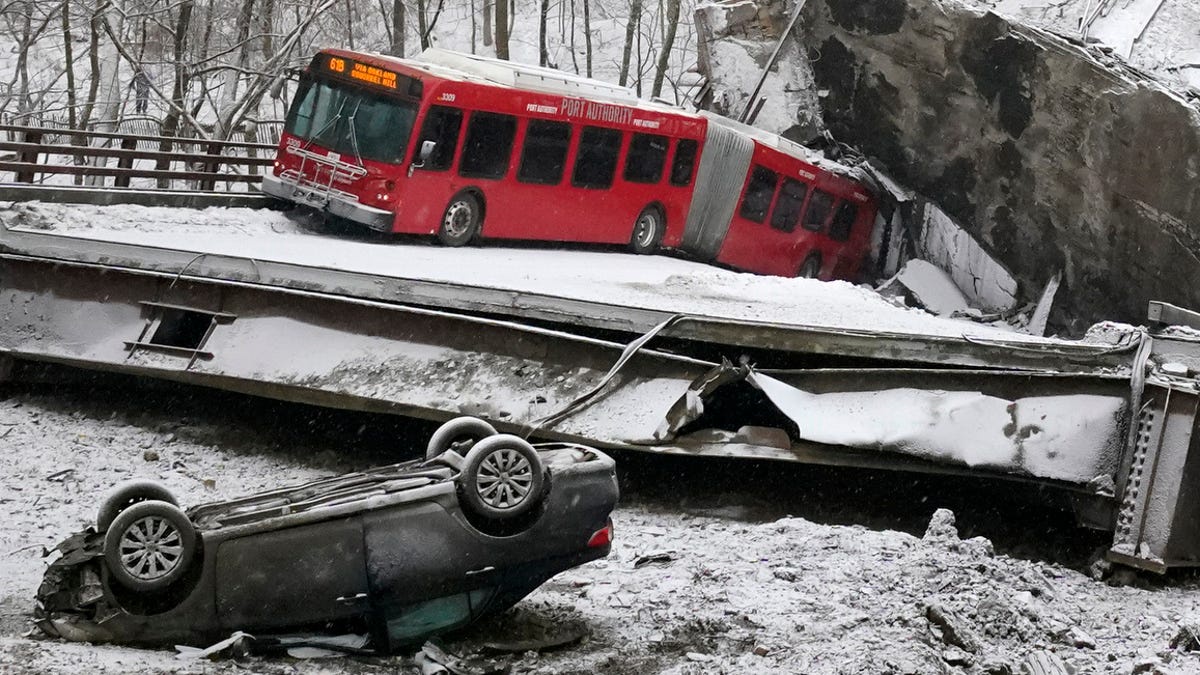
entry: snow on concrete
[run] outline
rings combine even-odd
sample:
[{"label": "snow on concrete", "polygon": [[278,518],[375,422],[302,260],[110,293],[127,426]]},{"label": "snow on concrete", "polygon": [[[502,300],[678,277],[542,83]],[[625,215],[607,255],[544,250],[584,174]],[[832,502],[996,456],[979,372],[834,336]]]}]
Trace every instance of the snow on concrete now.
[{"label": "snow on concrete", "polygon": [[907,262],[895,279],[911,292],[916,298],[919,304],[935,314],[946,316],[958,311],[965,311],[969,306],[969,302],[950,276],[934,265],[924,260],[914,259]]},{"label": "snow on concrete", "polygon": [[456,249],[386,240],[368,241],[314,234],[282,213],[256,210],[216,208],[197,210],[131,206],[97,206],[21,203],[0,210],[0,222],[8,228],[53,231],[85,238],[329,268],[386,276],[458,283],[670,312],[702,314],[715,317],[842,330],[875,331],[1048,344],[1064,342],[1014,333],[1001,328],[933,316],[926,312],[894,305],[870,289],[845,282],[826,282],[744,274],[665,256],[637,256],[590,250],[554,250],[531,248],[504,248],[494,244]]},{"label": "snow on concrete", "polygon": [[939,461],[1024,472],[1041,478],[1084,483],[1100,475],[1112,475],[1116,472],[1126,407],[1124,398],[1093,395],[1038,396],[1009,400],[976,392],[901,388],[876,391],[812,394],[756,372],[749,380],[765,392],[775,405],[797,424],[800,437],[814,442],[876,450],[892,450]]}]

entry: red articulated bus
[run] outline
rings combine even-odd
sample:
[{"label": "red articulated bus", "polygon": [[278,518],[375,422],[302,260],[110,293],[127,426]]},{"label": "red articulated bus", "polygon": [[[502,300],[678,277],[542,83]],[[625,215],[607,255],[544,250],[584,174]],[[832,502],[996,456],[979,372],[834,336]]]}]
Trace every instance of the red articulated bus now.
[{"label": "red articulated bus", "polygon": [[876,213],[875,197],[844,168],[814,157],[802,146],[724,118],[639,99],[631,90],[553,70],[431,48],[413,60],[331,49],[319,52],[303,74],[288,114],[273,172],[264,179],[263,192],[386,232],[434,235],[445,245],[460,246],[480,238],[623,244],[639,254],[670,248],[739,270],[785,276],[855,279],[867,249]]}]

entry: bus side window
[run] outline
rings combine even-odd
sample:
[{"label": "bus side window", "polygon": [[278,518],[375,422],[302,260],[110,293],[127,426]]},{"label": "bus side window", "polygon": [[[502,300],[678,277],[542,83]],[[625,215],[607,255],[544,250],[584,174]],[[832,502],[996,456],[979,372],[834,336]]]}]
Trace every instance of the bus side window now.
[{"label": "bus side window", "polygon": [[839,207],[831,224],[829,234],[830,238],[836,241],[847,241],[850,237],[852,228],[857,216],[857,206],[848,201],[844,201]]},{"label": "bus side window", "polygon": [[670,176],[671,186],[684,187],[691,183],[698,146],[698,141],[690,139],[680,139],[677,143]]},{"label": "bus side window", "polygon": [[569,123],[540,120],[529,120],[517,177],[520,182],[550,185],[556,185],[560,182],[564,172],[566,158],[571,136],[571,128]]},{"label": "bus side window", "polygon": [[805,229],[816,232],[822,229],[832,209],[834,198],[831,194],[821,190],[814,190],[809,200],[809,204],[802,220],[802,225]]},{"label": "bus side window", "polygon": [[419,140],[414,151],[412,162],[419,162],[417,155],[424,141],[433,141],[437,144],[433,153],[420,169],[444,171],[450,168],[458,143],[463,113],[460,109],[438,106],[432,106],[426,114]]},{"label": "bus side window", "polygon": [[807,191],[807,184],[790,178],[785,178],[781,187],[778,199],[772,214],[770,224],[772,228],[785,232],[794,232]]},{"label": "bus side window", "polygon": [[621,131],[598,127],[585,126],[581,132],[576,163],[573,170],[572,184],[577,187],[603,189],[611,187],[618,160],[622,137]]},{"label": "bus side window", "polygon": [[470,117],[458,173],[465,177],[475,177],[493,179],[502,178],[507,171],[516,129],[516,118],[510,115],[481,112],[473,112]]},{"label": "bus side window", "polygon": [[623,176],[625,181],[651,184],[658,183],[661,179],[667,152],[668,139],[663,136],[650,134],[634,133],[631,140]]},{"label": "bus side window", "polygon": [[740,217],[759,223],[764,221],[778,182],[778,174],[761,166],[755,165],[741,205],[740,212]]}]

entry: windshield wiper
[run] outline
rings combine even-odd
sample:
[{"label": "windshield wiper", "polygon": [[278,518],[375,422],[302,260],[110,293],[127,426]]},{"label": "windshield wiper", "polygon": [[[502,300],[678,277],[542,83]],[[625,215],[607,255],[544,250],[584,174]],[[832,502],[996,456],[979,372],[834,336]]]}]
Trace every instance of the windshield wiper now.
[{"label": "windshield wiper", "polygon": [[351,144],[355,159],[359,166],[365,168],[359,149],[357,139],[355,119],[362,101],[360,98],[356,103],[355,108],[348,117],[349,127],[349,132]]},{"label": "windshield wiper", "polygon": [[301,149],[307,150],[309,146],[316,142],[318,138],[341,119],[346,100],[343,98],[337,112],[323,127],[309,137]]}]

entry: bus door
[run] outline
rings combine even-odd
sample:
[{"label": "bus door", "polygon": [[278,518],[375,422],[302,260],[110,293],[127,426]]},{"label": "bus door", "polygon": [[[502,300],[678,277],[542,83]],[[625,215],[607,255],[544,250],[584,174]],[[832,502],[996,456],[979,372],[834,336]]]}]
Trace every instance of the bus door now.
[{"label": "bus door", "polygon": [[680,249],[702,260],[712,260],[716,258],[723,244],[746,181],[755,144],[751,138],[735,130],[721,125],[714,120],[708,120],[706,138],[702,151]]},{"label": "bus door", "polygon": [[[395,227],[396,231],[418,234],[432,234],[437,231],[443,212],[457,188],[456,184],[455,161],[466,116],[465,111],[459,108],[433,104],[426,110],[419,135],[410,155],[410,163],[402,167],[403,173],[397,178],[403,185]],[[433,153],[422,163],[420,159],[421,148],[427,140],[435,143]]]}]

